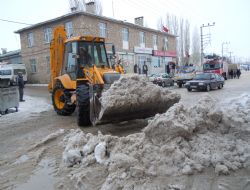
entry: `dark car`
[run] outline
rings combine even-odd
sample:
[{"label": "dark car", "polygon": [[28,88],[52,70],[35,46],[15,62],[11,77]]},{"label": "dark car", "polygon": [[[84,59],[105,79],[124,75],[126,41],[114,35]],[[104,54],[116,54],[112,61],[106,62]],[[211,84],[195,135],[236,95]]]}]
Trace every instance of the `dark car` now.
[{"label": "dark car", "polygon": [[174,86],[174,81],[172,77],[170,77],[172,76],[166,73],[161,73],[157,75],[154,79],[153,83],[156,84],[157,84],[163,87],[168,86]]},{"label": "dark car", "polygon": [[224,78],[220,75],[212,73],[199,73],[201,74],[196,74],[196,76],[192,79],[194,80],[189,81],[185,84],[185,88],[186,87],[188,91],[192,91],[192,89],[199,90],[204,90],[209,91],[212,89],[219,89],[223,88],[224,84]]}]

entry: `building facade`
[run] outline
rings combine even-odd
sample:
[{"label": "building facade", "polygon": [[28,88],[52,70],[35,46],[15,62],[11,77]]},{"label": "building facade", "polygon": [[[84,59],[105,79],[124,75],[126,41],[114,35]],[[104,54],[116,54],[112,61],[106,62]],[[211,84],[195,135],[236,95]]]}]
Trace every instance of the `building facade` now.
[{"label": "building facade", "polygon": [[93,14],[85,12],[75,12],[48,21],[36,24],[32,26],[21,29],[15,32],[20,34],[21,48],[22,62],[26,65],[29,75],[28,81],[31,83],[48,83],[50,80],[50,53],[49,49],[53,34],[53,29],[59,25],[64,25],[67,32],[67,37],[87,35],[104,37],[106,40],[108,54],[111,54],[111,44],[114,44],[117,52],[117,59],[121,59],[122,64],[126,72],[130,73],[134,72],[134,65],[137,64],[141,71],[144,62],[148,65],[149,73],[154,73],[165,72],[166,66],[169,62],[175,62],[176,56],[176,36],[163,32],[138,25]]},{"label": "building facade", "polygon": [[0,63],[15,64],[22,64],[21,51],[22,50],[14,50],[16,51],[11,51],[7,52],[3,51],[1,55],[0,53]]}]

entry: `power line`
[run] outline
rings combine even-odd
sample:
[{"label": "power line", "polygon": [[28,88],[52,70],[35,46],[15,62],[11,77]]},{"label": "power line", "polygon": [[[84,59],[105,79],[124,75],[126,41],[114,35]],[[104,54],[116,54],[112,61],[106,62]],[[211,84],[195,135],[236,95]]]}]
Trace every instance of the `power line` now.
[{"label": "power line", "polygon": [[3,19],[0,18],[0,22],[1,21],[12,23],[20,24],[29,25],[34,25],[32,24],[24,23],[22,22],[14,21]]}]

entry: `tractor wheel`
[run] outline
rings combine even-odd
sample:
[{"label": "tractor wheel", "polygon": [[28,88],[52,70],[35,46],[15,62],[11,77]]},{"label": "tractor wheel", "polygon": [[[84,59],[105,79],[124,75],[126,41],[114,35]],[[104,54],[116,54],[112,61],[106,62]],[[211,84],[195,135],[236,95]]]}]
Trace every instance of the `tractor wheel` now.
[{"label": "tractor wheel", "polygon": [[67,104],[66,101],[67,98],[65,92],[68,91],[64,89],[63,85],[59,82],[57,82],[52,92],[52,101],[54,109],[57,113],[59,115],[67,116],[72,114],[75,110],[75,106],[76,107],[74,104],[70,105]]},{"label": "tractor wheel", "polygon": [[87,85],[82,84],[84,85],[79,85],[76,90],[77,108],[77,122],[78,126],[87,126],[91,125],[90,116],[90,103],[89,86]]}]

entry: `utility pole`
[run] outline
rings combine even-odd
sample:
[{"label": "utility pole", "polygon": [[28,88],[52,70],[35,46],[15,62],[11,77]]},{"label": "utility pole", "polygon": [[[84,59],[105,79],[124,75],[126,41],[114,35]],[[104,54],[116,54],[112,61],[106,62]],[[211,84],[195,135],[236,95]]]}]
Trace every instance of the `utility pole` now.
[{"label": "utility pole", "polygon": [[231,43],[229,42],[223,42],[222,45],[222,60],[225,60],[223,59],[224,53],[223,55],[224,51],[224,45],[229,44]]},{"label": "utility pole", "polygon": [[233,52],[229,52],[230,56],[230,61],[232,64],[232,56],[231,56]]},{"label": "utility pole", "polygon": [[113,18],[115,18],[114,11],[114,5],[113,0],[112,1],[112,8]]},{"label": "utility pole", "polygon": [[211,24],[209,23],[206,25],[203,24],[200,28],[201,38],[201,67],[203,63],[204,53],[204,48],[203,44],[204,46],[204,41],[203,28],[206,27],[210,27],[215,26],[215,22],[214,22]]}]

